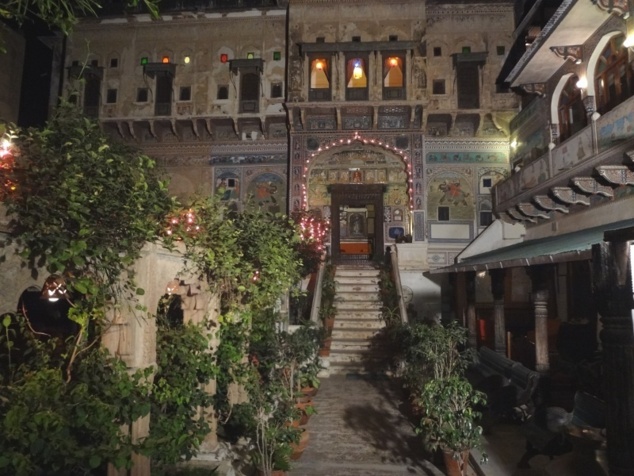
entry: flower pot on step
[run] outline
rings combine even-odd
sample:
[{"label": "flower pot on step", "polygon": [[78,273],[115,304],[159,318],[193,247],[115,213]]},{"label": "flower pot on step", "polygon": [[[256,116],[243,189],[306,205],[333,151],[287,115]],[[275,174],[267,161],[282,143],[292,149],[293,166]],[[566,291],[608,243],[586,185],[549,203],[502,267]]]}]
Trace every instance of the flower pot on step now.
[{"label": "flower pot on step", "polygon": [[307,429],[303,428],[301,430],[300,438],[298,443],[291,443],[291,447],[293,450],[290,459],[294,461],[299,459],[301,457],[307,446],[309,441],[309,433]]}]

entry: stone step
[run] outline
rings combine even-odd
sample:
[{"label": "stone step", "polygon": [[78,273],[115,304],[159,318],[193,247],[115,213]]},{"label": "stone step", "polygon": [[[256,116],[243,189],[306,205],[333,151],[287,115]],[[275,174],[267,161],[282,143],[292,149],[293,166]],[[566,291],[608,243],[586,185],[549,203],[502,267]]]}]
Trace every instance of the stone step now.
[{"label": "stone step", "polygon": [[377,302],[381,302],[380,298],[377,293],[372,293],[350,292],[337,292],[336,296],[335,301],[360,301]]},{"label": "stone step", "polygon": [[358,340],[354,339],[350,340],[341,339],[339,340],[333,340],[330,349],[331,355],[339,353],[341,351],[352,351],[356,353],[367,353],[371,352],[370,347],[372,342],[368,340]]},{"label": "stone step", "polygon": [[349,340],[352,339],[367,340],[371,340],[374,336],[376,334],[376,330],[371,328],[338,328],[336,327],[332,329],[332,335],[333,342],[339,339]]},{"label": "stone step", "polygon": [[335,282],[337,286],[344,285],[361,285],[359,284],[367,285],[371,284],[378,285],[380,281],[379,277],[371,277],[369,276],[364,278],[356,277],[339,277],[335,276]]},{"label": "stone step", "polygon": [[374,320],[382,322],[382,312],[379,310],[359,310],[355,309],[340,309],[336,316],[335,323],[339,320]]},{"label": "stone step", "polygon": [[335,306],[337,313],[341,312],[352,311],[380,311],[382,307],[382,303],[378,301],[341,301],[335,300]]},{"label": "stone step", "polygon": [[345,318],[337,317],[335,320],[333,329],[342,329],[356,328],[373,329],[378,330],[386,326],[383,322],[373,317],[371,318]]},{"label": "stone step", "polygon": [[336,286],[337,293],[343,292],[352,293],[371,293],[378,294],[380,290],[378,284],[361,282],[358,281],[354,283],[337,283]]},{"label": "stone step", "polygon": [[367,278],[377,278],[380,276],[380,272],[378,270],[361,268],[356,269],[352,268],[348,269],[340,269],[338,268],[335,273],[335,279],[342,277]]}]

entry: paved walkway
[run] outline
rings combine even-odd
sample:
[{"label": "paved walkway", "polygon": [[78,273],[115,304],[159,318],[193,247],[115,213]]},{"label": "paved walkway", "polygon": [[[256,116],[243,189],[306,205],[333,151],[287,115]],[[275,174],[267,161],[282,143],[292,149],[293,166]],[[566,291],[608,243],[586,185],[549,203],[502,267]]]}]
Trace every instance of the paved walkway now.
[{"label": "paved walkway", "polygon": [[413,475],[442,476],[443,474],[426,459],[427,455],[407,418],[400,411],[400,393],[391,380],[384,377],[372,377],[350,374],[332,376],[321,380],[321,388],[313,400],[318,414],[312,416],[307,426],[311,436],[308,446],[300,460],[294,462],[290,476],[408,476]]}]

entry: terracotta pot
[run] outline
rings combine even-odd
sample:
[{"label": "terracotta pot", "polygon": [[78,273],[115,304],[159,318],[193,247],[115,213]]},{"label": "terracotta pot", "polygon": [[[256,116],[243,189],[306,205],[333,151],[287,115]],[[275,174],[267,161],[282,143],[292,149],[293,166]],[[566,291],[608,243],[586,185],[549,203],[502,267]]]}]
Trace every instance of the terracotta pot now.
[{"label": "terracotta pot", "polygon": [[307,446],[309,441],[309,433],[307,429],[303,428],[301,433],[299,443],[291,443],[291,447],[293,450],[290,459],[294,461],[299,459],[301,457]]},{"label": "terracotta pot", "polygon": [[334,326],[335,318],[333,317],[328,317],[324,319],[324,327],[329,330],[331,330]]},{"label": "terracotta pot", "polygon": [[302,387],[300,390],[301,393],[305,396],[310,397],[314,397],[317,393],[318,389],[314,387],[310,387],[306,386],[308,387]]},{"label": "terracotta pot", "polygon": [[459,459],[453,459],[454,452],[449,450],[443,450],[443,455],[445,466],[447,476],[466,476],[469,463],[469,450],[461,452]]},{"label": "terracotta pot", "polygon": [[300,397],[295,405],[298,410],[299,408],[301,415],[299,422],[299,426],[304,425],[308,423],[310,416],[306,410],[308,406],[313,406],[311,397]]}]

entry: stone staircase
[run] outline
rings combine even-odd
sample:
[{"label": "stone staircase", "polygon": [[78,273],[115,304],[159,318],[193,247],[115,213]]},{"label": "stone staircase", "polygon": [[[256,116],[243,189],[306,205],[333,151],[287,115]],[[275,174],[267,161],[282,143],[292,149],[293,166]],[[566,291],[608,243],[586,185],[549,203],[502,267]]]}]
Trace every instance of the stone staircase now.
[{"label": "stone staircase", "polygon": [[336,269],[335,278],[336,288],[335,306],[337,310],[333,331],[329,362],[330,361],[330,374],[353,373],[366,373],[379,370],[376,365],[384,356],[373,339],[384,325],[381,315],[381,308],[382,304],[379,292],[379,270],[371,266],[349,265],[339,265]]}]

